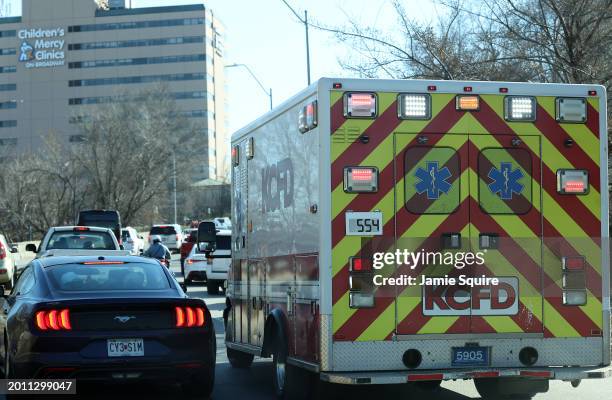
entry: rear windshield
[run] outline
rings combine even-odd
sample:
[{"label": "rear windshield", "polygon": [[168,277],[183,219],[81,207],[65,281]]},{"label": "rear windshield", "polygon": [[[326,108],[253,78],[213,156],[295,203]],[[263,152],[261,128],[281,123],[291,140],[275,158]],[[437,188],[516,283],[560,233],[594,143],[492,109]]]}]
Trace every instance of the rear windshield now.
[{"label": "rear windshield", "polygon": [[119,219],[117,213],[85,213],[80,214],[79,218],[78,225],[85,226],[90,226],[103,227],[113,229],[119,226]]},{"label": "rear windshield", "polygon": [[230,250],[231,248],[231,236],[217,236],[216,239],[216,248],[220,250]]},{"label": "rear windshield", "polygon": [[116,246],[110,233],[106,232],[101,232],[87,231],[83,232],[65,231],[56,231],[51,236],[46,249],[82,249],[107,250],[116,250]]},{"label": "rear windshield", "polygon": [[168,280],[160,265],[148,264],[129,263],[127,264],[95,265],[72,264],[58,265],[46,269],[54,287],[63,291],[102,291],[125,290],[159,290],[168,289],[170,285]]},{"label": "rear windshield", "polygon": [[151,235],[174,235],[177,233],[174,227],[170,226],[164,226],[162,227],[152,227],[151,231],[150,232]]}]

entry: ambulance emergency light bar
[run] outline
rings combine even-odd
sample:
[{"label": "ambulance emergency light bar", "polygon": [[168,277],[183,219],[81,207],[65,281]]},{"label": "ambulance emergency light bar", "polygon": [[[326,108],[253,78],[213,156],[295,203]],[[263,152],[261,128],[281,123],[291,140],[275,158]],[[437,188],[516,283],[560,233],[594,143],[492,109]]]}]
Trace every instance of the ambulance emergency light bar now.
[{"label": "ambulance emergency light bar", "polygon": [[557,192],[560,194],[566,194],[583,195],[589,193],[588,170],[574,170],[562,169],[557,171]]},{"label": "ambulance emergency light bar", "polygon": [[480,100],[478,95],[457,95],[456,98],[456,110],[465,111],[478,111],[480,107],[479,106],[479,100]]},{"label": "ambulance emergency light bar", "polygon": [[375,93],[348,92],[344,94],[344,116],[351,118],[372,118],[377,116],[377,98]]},{"label": "ambulance emergency light bar", "polygon": [[299,119],[298,127],[300,133],[304,133],[312,129],[316,128],[318,124],[317,109],[317,101],[315,100],[305,106],[300,109],[299,116],[298,121]]},{"label": "ambulance emergency light bar", "polygon": [[398,116],[400,119],[423,120],[431,119],[431,96],[428,94],[400,94],[398,97]]},{"label": "ambulance emergency light bar", "polygon": [[562,122],[584,123],[586,121],[587,111],[586,100],[583,98],[556,98],[556,117],[557,121]]},{"label": "ambulance emergency light bar", "polygon": [[370,193],[378,191],[378,169],[375,167],[366,167],[357,166],[353,167],[344,167],[344,191],[348,193],[359,193],[368,192]]},{"label": "ambulance emergency light bar", "polygon": [[504,100],[505,104],[505,119],[508,121],[536,121],[536,101],[534,97],[524,96],[506,96]]}]

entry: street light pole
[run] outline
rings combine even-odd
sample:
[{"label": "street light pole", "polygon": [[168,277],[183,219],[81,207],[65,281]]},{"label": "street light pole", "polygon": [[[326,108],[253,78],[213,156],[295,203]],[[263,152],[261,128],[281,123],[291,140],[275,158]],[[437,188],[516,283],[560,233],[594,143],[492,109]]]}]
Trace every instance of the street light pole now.
[{"label": "street light pole", "polygon": [[272,90],[271,88],[267,89],[265,87],[261,82],[246,64],[242,64],[234,63],[235,64],[226,65],[225,68],[242,67],[246,69],[259,86],[266,94],[269,98],[269,102],[270,108],[272,111],[273,105]]},{"label": "street light pole", "polygon": [[309,37],[309,32],[308,15],[306,9],[304,12],[304,19],[288,4],[286,0],[281,0],[291,11],[299,21],[305,25],[305,29],[306,51],[307,81],[309,86],[311,84],[310,63]]},{"label": "street light pole", "polygon": [[177,224],[177,186],[176,165],[176,153],[177,152],[173,151],[173,196],[174,218],[174,224]]}]

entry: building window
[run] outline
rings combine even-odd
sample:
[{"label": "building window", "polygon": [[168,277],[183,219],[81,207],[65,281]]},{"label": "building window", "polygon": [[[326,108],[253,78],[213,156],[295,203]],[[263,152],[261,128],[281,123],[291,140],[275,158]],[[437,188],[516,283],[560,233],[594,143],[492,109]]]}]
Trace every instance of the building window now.
[{"label": "building window", "polygon": [[7,120],[3,121],[0,121],[0,128],[7,128],[16,127],[17,125],[17,121],[15,120]]},{"label": "building window", "polygon": [[[102,96],[100,97],[96,97],[74,98],[69,99],[69,105],[83,105],[100,104],[112,102],[131,101],[137,101],[142,100],[137,97],[133,96]],[[171,97],[176,100],[202,99],[206,97],[206,92],[202,91],[194,91],[192,92],[180,92],[172,93]]]},{"label": "building window", "polygon": [[4,67],[0,67],[0,73],[12,73],[16,72],[16,66],[2,66]]},{"label": "building window", "polygon": [[138,29],[162,27],[166,27],[190,25],[204,25],[204,18],[185,18],[187,19],[156,20],[133,22],[120,22],[114,23],[94,24],[69,26],[68,31],[69,33],[78,32],[100,31],[111,30]]},{"label": "building window", "polygon": [[67,48],[71,51],[82,50],[90,50],[116,48],[137,47],[173,45],[200,43],[204,43],[204,36],[188,36],[186,37],[178,37],[154,39],[128,40],[122,41],[116,41],[94,42],[69,44]]},{"label": "building window", "polygon": [[167,56],[160,57],[136,58],[99,60],[72,62],[69,63],[69,69],[87,68],[108,67],[130,66],[137,65],[144,65],[168,63],[193,62],[205,60],[205,54],[193,54],[191,55]]},{"label": "building window", "polygon": [[4,31],[0,31],[0,37],[16,37],[16,30],[6,30]]},{"label": "building window", "polygon": [[0,49],[0,56],[9,55],[15,55],[16,53],[16,48],[3,48],[5,49]]},{"label": "building window", "polygon": [[16,138],[2,138],[4,139],[0,139],[0,146],[16,146],[18,141],[18,139]]},{"label": "building window", "polygon": [[0,91],[15,91],[17,87],[17,85],[15,84],[0,84]]},{"label": "building window", "polygon": [[16,109],[17,107],[17,101],[13,100],[9,101],[3,102],[0,102],[0,110],[9,109]]},{"label": "building window", "polygon": [[69,87],[91,86],[114,85],[134,84],[158,82],[178,81],[197,80],[204,80],[206,74],[200,73],[185,73],[181,74],[157,75],[105,78],[77,80],[69,80]]}]

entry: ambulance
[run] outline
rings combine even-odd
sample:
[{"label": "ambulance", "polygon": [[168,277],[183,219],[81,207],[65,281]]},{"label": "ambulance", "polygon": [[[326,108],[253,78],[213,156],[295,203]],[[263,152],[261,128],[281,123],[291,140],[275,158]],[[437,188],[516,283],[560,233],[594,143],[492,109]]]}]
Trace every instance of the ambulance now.
[{"label": "ambulance", "polygon": [[[607,121],[605,88],[597,85],[323,78],[232,136],[232,265],[227,286],[226,341],[228,358],[233,367],[248,368],[256,356],[273,358],[273,384],[279,398],[305,398],[320,381],[350,385],[404,384],[436,389],[445,380],[472,380],[483,399],[529,398],[548,390],[550,380],[564,380],[577,387],[582,379],[610,377],[610,288]],[[375,268],[374,257],[404,250],[433,256],[434,262],[408,266],[395,261]],[[436,254],[450,255],[454,263],[446,264]]]}]

